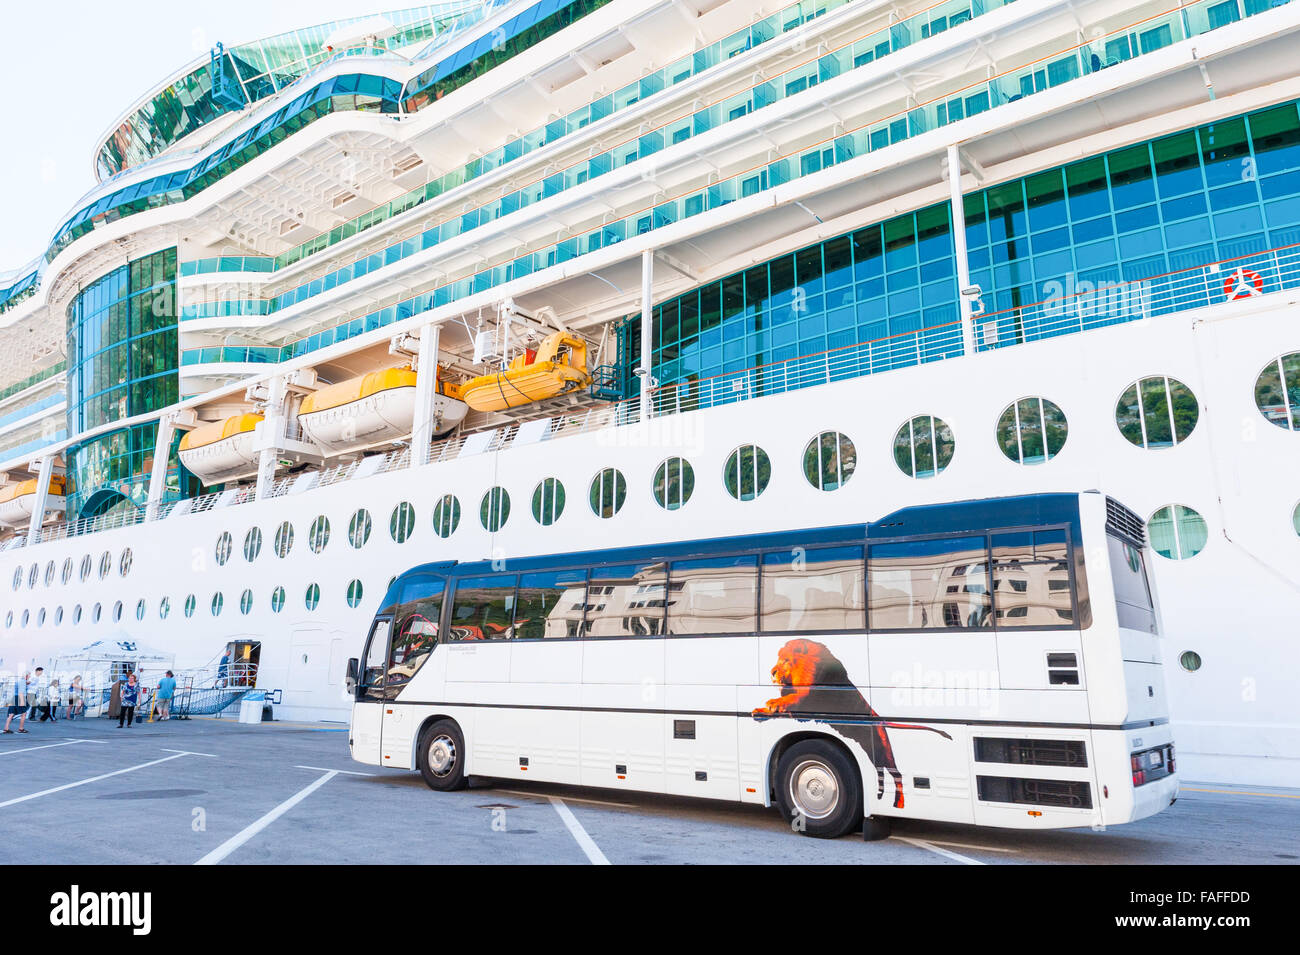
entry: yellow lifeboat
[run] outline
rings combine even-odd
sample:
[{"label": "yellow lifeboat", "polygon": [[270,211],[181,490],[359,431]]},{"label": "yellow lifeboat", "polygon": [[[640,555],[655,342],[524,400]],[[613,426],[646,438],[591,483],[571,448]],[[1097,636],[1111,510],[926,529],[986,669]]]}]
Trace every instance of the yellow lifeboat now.
[{"label": "yellow lifeboat", "polygon": [[183,436],[178,451],[181,464],[208,485],[255,476],[257,472],[259,453],[254,448],[254,436],[257,425],[264,420],[261,414],[245,413],[232,416],[220,421],[198,427]]},{"label": "yellow lifeboat", "polygon": [[[0,524],[15,526],[29,522],[36,502],[37,479],[30,479],[0,490]],[[63,511],[65,487],[63,477],[59,475],[52,475],[45,505],[46,511]]]},{"label": "yellow lifeboat", "polygon": [[[328,454],[336,454],[402,439],[411,434],[415,415],[417,373],[407,368],[394,368],[366,374],[323,388],[306,397],[299,408],[298,421],[304,433]],[[454,429],[464,418],[468,410],[455,384],[445,383],[439,377],[435,399],[435,436],[441,437]]]},{"label": "yellow lifeboat", "polygon": [[473,378],[461,386],[462,397],[469,407],[479,411],[496,411],[518,407],[588,387],[592,380],[586,369],[586,341],[567,332],[558,332],[547,337],[535,352],[530,350],[516,357],[505,371]]}]

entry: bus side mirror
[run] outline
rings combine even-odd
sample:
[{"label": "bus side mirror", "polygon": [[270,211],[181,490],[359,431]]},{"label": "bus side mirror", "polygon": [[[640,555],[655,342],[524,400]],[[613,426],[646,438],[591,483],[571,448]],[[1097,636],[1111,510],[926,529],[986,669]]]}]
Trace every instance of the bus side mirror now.
[{"label": "bus side mirror", "polygon": [[347,690],[350,694],[354,694],[358,683],[359,673],[359,658],[350,658],[348,662],[345,682]]}]

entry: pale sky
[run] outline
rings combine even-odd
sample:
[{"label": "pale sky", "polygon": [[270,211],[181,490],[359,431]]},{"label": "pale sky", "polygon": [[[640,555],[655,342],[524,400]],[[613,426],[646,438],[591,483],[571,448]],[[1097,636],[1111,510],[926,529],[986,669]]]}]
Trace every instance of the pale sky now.
[{"label": "pale sky", "polygon": [[412,0],[222,0],[218,3],[135,0],[113,3],[100,0],[11,0],[5,4],[5,21],[0,33],[0,197],[0,276],[42,255],[53,232],[81,196],[95,184],[92,159],[99,135],[137,98],[221,40],[228,48],[243,42],[345,17],[366,15],[418,5]]}]

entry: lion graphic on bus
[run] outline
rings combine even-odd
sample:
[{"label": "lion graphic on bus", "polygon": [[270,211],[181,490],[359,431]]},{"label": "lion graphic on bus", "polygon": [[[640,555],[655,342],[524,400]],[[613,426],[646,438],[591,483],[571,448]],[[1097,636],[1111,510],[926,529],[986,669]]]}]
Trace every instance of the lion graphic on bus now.
[{"label": "lion graphic on bus", "polygon": [[951,740],[951,734],[925,725],[885,721],[875,712],[849,677],[846,667],[824,644],[805,639],[792,639],[782,646],[771,672],[773,682],[781,687],[783,692],[752,712],[754,718],[789,717],[830,723],[842,735],[858,743],[876,770],[878,781],[877,799],[884,797],[886,770],[893,778],[895,790],[894,808],[904,807],[902,776],[897,767],[888,733],[889,729],[925,730]]}]

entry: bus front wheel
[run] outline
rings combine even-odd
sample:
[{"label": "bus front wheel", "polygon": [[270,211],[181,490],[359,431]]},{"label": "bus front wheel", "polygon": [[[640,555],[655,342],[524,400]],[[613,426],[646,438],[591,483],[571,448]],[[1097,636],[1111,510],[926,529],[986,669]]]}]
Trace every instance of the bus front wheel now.
[{"label": "bus front wheel", "polygon": [[417,755],[418,767],[427,785],[437,791],[455,791],[465,788],[468,782],[464,769],[465,763],[465,748],[463,735],[458,725],[452,720],[440,720],[425,728],[421,735]]},{"label": "bus front wheel", "polygon": [[777,767],[777,796],[780,809],[795,831],[819,838],[837,838],[862,825],[862,786],[856,766],[844,750],[826,740],[810,739],[796,743],[782,755]]}]

